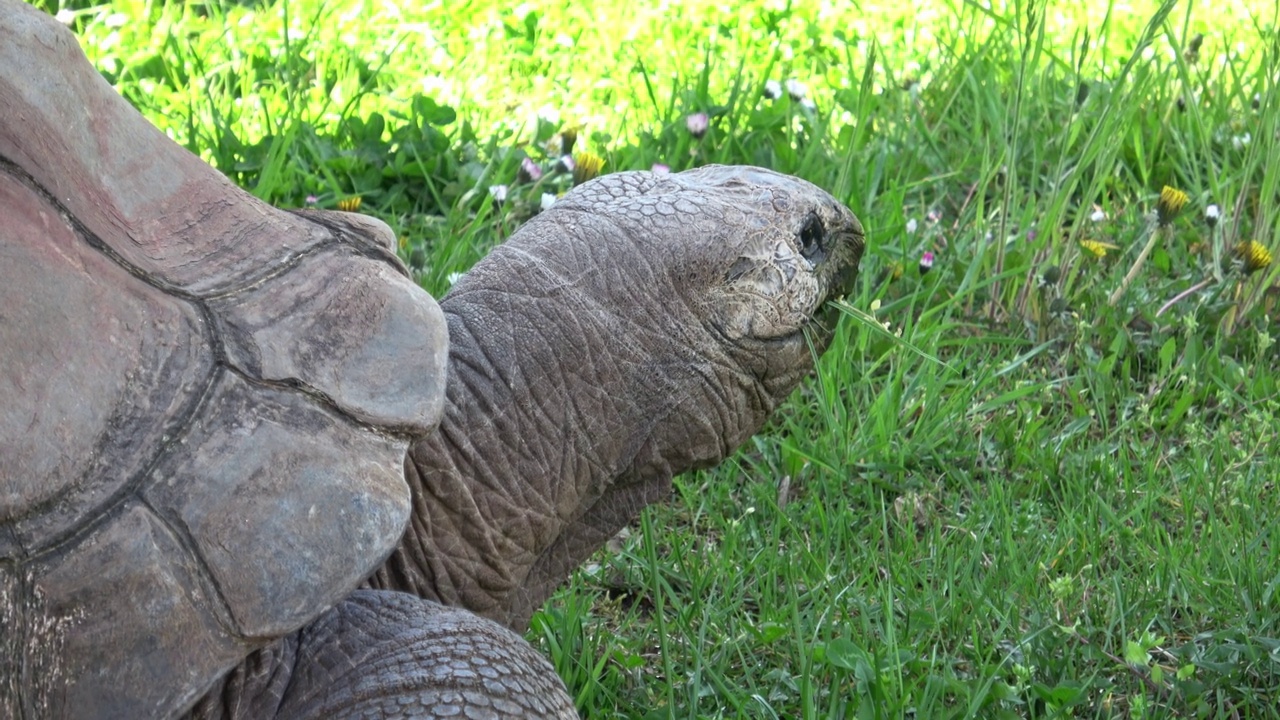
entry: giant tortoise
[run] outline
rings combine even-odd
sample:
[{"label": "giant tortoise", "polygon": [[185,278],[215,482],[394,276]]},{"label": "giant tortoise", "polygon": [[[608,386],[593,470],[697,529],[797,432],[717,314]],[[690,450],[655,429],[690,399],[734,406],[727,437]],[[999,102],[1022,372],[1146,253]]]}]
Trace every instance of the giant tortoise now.
[{"label": "giant tortoise", "polygon": [[152,127],[91,68],[70,32],[21,0],[0,0],[0,575],[0,717],[90,718],[577,717],[550,665],[516,634],[568,573],[648,504],[665,498],[673,475],[720,462],[753,434],[810,369],[832,326],[813,317],[854,274],[863,248],[863,231],[850,210],[810,183],[759,168],[711,166],[676,174],[616,173],[582,185],[528,223],[460,280],[439,305],[415,285],[396,256],[389,227],[357,214],[277,211],[245,193]]}]

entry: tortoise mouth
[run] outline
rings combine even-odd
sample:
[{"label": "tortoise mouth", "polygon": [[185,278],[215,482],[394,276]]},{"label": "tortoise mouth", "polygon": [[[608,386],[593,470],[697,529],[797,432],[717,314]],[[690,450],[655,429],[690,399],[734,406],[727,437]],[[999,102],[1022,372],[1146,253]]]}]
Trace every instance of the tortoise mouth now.
[{"label": "tortoise mouth", "polygon": [[857,276],[860,261],[865,244],[864,237],[859,228],[851,228],[838,234],[838,242],[833,245],[842,250],[828,260],[829,272],[826,284],[826,291],[820,305],[825,307],[833,300],[842,297],[853,290]]},{"label": "tortoise mouth", "polygon": [[843,296],[852,291],[856,280],[858,267],[856,261],[853,263],[849,263],[840,268],[832,279],[831,285],[824,300],[824,305],[828,303],[832,300]]},{"label": "tortoise mouth", "polygon": [[813,312],[813,322],[809,323],[810,332],[816,330],[818,334],[812,338],[825,346],[833,334],[840,318],[841,312],[835,303],[854,290],[865,240],[860,226],[856,225],[838,234],[838,243],[832,245],[842,250],[827,261],[832,269],[827,279],[825,294]]}]

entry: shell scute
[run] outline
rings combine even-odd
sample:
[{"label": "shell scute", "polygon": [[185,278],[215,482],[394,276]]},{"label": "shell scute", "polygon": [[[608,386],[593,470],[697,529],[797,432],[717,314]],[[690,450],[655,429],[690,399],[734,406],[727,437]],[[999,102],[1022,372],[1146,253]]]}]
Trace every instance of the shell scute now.
[{"label": "shell scute", "polygon": [[231,372],[222,374],[197,423],[155,470],[152,484],[143,493],[148,504],[187,534],[234,617],[238,633],[247,638],[277,636],[290,632],[345,595],[374,570],[401,535],[409,515],[409,492],[402,473],[407,440],[372,433],[320,406],[301,393],[253,385]]}]

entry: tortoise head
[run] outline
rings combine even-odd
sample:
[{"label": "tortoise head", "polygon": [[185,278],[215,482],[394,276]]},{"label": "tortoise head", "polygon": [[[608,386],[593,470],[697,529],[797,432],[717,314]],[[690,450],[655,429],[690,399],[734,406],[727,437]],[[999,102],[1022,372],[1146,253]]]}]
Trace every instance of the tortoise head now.
[{"label": "tortoise head", "polygon": [[864,231],[853,213],[820,188],[797,178],[754,167],[707,166],[670,177],[671,181],[682,185],[708,209],[716,206],[725,218],[720,230],[700,248],[696,242],[690,246],[707,268],[699,286],[686,288],[699,296],[707,322],[719,333],[727,352],[752,369],[771,396],[781,400],[811,367],[810,341],[820,353],[831,339],[834,319],[819,312],[827,300],[842,294],[852,285],[864,247]]},{"label": "tortoise head", "polygon": [[585,293],[624,322],[618,342],[638,342],[629,333],[652,339],[643,347],[664,348],[693,362],[709,362],[753,382],[742,384],[759,396],[753,411],[742,418],[749,436],[812,367],[813,350],[824,351],[834,329],[820,311],[826,301],[843,293],[853,280],[864,248],[864,231],[853,213],[829,194],[807,181],[758,167],[713,165],[675,174],[638,172],[610,174],[574,190],[534,222],[558,228],[562,234],[583,236],[580,243],[563,242],[573,260],[582,264],[575,276],[592,267],[600,283],[583,276],[578,282]]},{"label": "tortoise head", "polygon": [[676,174],[620,172],[581,185],[524,226],[465,275],[441,302],[451,333],[448,397],[440,432],[414,445],[410,476],[422,517],[374,582],[381,587],[404,589],[480,612],[518,628],[572,569],[647,505],[665,498],[674,474],[719,463],[754,433],[808,372],[832,334],[814,315],[853,278],[863,247],[863,230],[854,215],[823,190],[805,181],[759,168],[711,166]]},{"label": "tortoise head", "polygon": [[[450,317],[451,373],[467,372],[456,361],[473,342],[486,346],[483,366],[501,362],[519,368],[533,403],[546,407],[546,395],[605,392],[598,413],[615,418],[636,418],[624,427],[597,434],[592,442],[608,456],[620,443],[624,456],[610,460],[619,476],[666,476],[717,463],[758,430],[813,366],[814,353],[825,350],[833,325],[815,320],[826,301],[851,284],[864,247],[864,231],[854,214],[821,188],[798,178],[750,166],[709,166],[674,174],[623,171],[581,185],[533,219],[462,278],[441,304]],[[475,336],[481,326],[501,339]],[[584,386],[582,390],[550,390],[546,387]],[[587,417],[597,430],[603,419]]]}]

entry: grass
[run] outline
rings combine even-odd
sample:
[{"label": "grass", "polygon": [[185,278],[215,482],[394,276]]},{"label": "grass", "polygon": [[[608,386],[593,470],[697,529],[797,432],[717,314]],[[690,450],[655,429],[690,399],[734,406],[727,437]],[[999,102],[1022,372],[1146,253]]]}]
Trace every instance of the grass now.
[{"label": "grass", "polygon": [[[360,0],[174,3],[39,0],[49,11],[65,10],[95,64],[151,120],[255,194],[284,206],[356,197],[403,234],[402,251],[434,294],[535,211],[543,192],[563,190],[563,176],[517,187],[512,183],[524,157],[550,168],[565,129],[612,170],[722,162],[762,164],[809,178],[845,199],[868,227],[870,247],[850,305],[889,327],[847,317],[818,371],[759,437],[719,468],[677,479],[675,494],[582,569],[536,618],[530,638],[548,651],[586,718],[1280,717],[1280,553],[1274,483],[1280,472],[1273,288],[1279,268],[1241,269],[1240,241],[1277,248],[1280,147],[1276,8],[1258,4],[1089,4],[873,3],[839,9],[804,0],[645,6],[639,3],[436,3],[419,10]],[[1166,184],[1190,196],[1182,215],[1158,229],[1149,219]],[[767,79],[807,84],[805,97],[762,98]],[[1114,304],[1110,301],[1150,237],[1152,250]],[[699,141],[684,122],[705,111],[711,127]],[[488,190],[511,185],[502,205]]]}]

